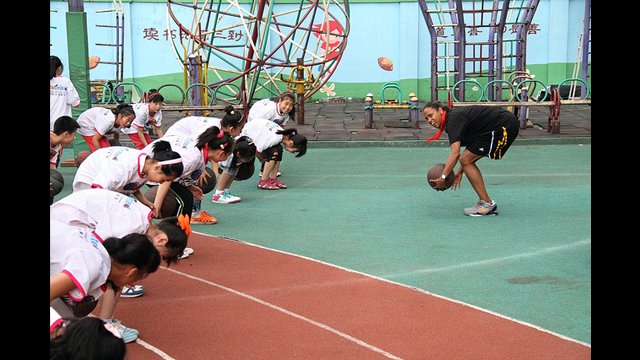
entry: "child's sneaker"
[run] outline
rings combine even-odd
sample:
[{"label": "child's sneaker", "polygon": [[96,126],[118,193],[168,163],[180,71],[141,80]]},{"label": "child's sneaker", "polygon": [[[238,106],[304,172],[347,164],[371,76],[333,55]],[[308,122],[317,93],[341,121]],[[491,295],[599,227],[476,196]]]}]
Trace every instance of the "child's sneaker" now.
[{"label": "child's sneaker", "polygon": [[464,213],[469,216],[475,216],[473,217],[482,216],[490,216],[497,215],[497,204],[492,200],[490,204],[482,200],[480,200],[472,207],[464,209]]},{"label": "child's sneaker", "polygon": [[133,298],[141,296],[144,294],[144,287],[141,285],[124,285],[121,292],[121,297],[126,298]]},{"label": "child's sneaker", "polygon": [[272,181],[275,179],[267,179],[265,180],[260,180],[257,186],[258,188],[268,190],[278,190],[281,188]]},{"label": "child's sneaker", "polygon": [[109,319],[107,320],[103,320],[105,324],[114,327],[117,332],[125,343],[133,342],[138,338],[139,332],[138,330],[132,328],[128,328],[123,325],[119,320],[115,319]]},{"label": "child's sneaker", "polygon": [[213,203],[224,204],[229,204],[238,202],[242,201],[240,197],[235,196],[228,192],[224,192],[217,194],[213,195],[212,200]]},{"label": "child's sneaker", "polygon": [[193,224],[215,224],[217,223],[217,219],[209,214],[205,211],[201,211],[201,213],[197,216],[191,218],[190,223]]}]

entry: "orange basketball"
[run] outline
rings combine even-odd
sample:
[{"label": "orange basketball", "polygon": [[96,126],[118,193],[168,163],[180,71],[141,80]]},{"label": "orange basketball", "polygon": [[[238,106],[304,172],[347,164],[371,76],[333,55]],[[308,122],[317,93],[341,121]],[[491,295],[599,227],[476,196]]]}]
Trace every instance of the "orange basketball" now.
[{"label": "orange basketball", "polygon": [[[428,180],[435,180],[440,178],[443,173],[444,166],[446,165],[441,163],[433,165],[428,171],[427,174],[427,181],[430,186],[435,189],[435,186],[436,185]],[[452,186],[455,179],[455,174],[453,170],[446,176],[445,183],[446,189],[437,189],[435,190],[442,191],[448,189]]]}]

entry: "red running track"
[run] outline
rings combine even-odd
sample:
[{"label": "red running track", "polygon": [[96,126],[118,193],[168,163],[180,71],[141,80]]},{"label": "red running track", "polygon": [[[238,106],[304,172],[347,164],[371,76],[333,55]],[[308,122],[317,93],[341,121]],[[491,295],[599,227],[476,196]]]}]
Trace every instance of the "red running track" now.
[{"label": "red running track", "polygon": [[371,359],[504,359],[567,360],[592,358],[590,346],[477,308],[404,286],[308,259],[235,241],[193,234],[188,242],[196,253],[168,269],[161,268],[142,282],[146,289],[145,296],[132,299],[121,299],[115,314],[124,324],[140,331],[139,341],[127,345],[127,360],[164,359]]}]

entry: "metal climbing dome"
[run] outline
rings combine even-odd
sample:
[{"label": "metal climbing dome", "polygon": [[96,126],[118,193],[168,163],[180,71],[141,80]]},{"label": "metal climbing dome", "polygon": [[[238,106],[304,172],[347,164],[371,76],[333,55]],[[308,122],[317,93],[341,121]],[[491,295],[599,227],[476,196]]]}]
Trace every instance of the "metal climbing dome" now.
[{"label": "metal climbing dome", "polygon": [[[511,88],[512,79],[506,80],[505,74],[514,74],[521,77],[526,77],[526,56],[527,34],[532,31],[532,22],[539,0],[494,0],[490,1],[478,0],[471,1],[453,0],[446,1],[434,0],[418,0],[431,37],[431,100],[448,97],[449,92],[457,101],[465,101],[468,94],[465,90],[465,83],[478,84],[480,79],[486,79],[486,83],[495,86],[487,86],[489,94],[483,94],[488,100],[493,101],[502,94],[502,90]],[[474,86],[474,91],[479,90]]]},{"label": "metal climbing dome", "polygon": [[243,5],[233,0],[211,0],[187,2],[167,0],[167,29],[174,23],[180,30],[171,44],[176,58],[184,67],[185,82],[188,96],[200,98],[202,104],[239,104],[247,108],[254,96],[267,97],[278,95],[291,89],[291,84],[300,85],[303,93],[298,92],[298,97],[306,99],[322,88],[338,65],[346,46],[349,33],[349,6],[347,0],[298,1],[257,0]]}]

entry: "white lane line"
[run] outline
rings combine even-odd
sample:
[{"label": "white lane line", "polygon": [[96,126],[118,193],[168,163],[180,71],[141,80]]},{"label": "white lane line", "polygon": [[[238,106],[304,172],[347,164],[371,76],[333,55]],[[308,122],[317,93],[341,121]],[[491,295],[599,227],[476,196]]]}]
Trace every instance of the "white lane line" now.
[{"label": "white lane line", "polygon": [[583,240],[557,246],[545,248],[535,251],[508,256],[482,260],[442,267],[419,269],[407,272],[386,275],[382,275],[383,278],[395,278],[409,276],[418,274],[442,272],[467,268],[482,266],[491,266],[499,263],[529,258],[571,249],[591,244],[591,239],[587,240]]},{"label": "white lane line", "polygon": [[250,295],[222,285],[173,269],[161,267],[163,269],[188,278],[194,280],[210,285],[263,305],[270,308],[318,327],[333,333],[343,338],[382,355],[388,358],[401,360],[401,358],[365,342],[322,323],[313,320],[273,304]]},{"label": "white lane line", "polygon": [[136,341],[136,343],[155,353],[160,357],[165,360],[175,360],[174,358],[165,353],[159,349],[144,341],[139,338]]}]

